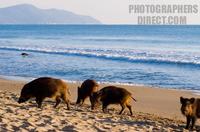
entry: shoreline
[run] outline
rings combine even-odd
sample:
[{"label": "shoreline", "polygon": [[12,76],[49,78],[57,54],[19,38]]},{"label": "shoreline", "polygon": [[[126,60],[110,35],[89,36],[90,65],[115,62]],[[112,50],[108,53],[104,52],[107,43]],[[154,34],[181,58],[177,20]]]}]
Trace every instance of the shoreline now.
[{"label": "shoreline", "polygon": [[[112,82],[102,82],[96,81],[101,85],[112,85],[123,86],[142,87],[146,87],[156,89],[154,88],[159,89],[173,90],[178,91],[189,92],[195,95],[200,95],[200,91],[196,90],[186,89],[173,88],[167,87],[163,87],[153,86],[141,84],[132,83],[128,83]],[[16,81],[23,82],[28,82],[37,78],[32,77],[28,77],[14,76],[10,76],[0,75],[0,81],[1,79],[4,80]],[[79,84],[83,81],[66,80],[61,78],[58,79],[61,79],[67,82],[68,83]],[[57,78],[56,76],[55,78]]]}]

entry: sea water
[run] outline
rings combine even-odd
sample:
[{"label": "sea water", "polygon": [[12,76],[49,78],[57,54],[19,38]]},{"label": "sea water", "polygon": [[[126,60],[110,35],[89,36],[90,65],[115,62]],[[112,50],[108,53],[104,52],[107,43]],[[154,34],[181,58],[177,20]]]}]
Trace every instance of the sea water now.
[{"label": "sea water", "polygon": [[[200,90],[200,26],[144,26],[122,25],[0,25],[0,75],[9,77],[28,78],[37,78],[43,76],[55,77],[71,81],[82,81],[86,79],[94,79],[100,82],[134,85],[133,84],[152,86],[157,87],[193,90]],[[20,55],[24,52],[30,54],[24,57]]]}]

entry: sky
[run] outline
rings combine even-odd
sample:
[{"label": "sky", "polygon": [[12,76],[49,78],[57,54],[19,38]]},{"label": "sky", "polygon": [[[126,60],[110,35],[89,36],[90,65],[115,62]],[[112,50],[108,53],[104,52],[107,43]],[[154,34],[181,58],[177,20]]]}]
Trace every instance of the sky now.
[{"label": "sky", "polygon": [[148,0],[0,0],[0,8],[19,4],[31,4],[43,9],[47,9],[51,8],[62,9],[78,14],[91,16],[97,19],[103,23],[106,24],[136,24],[137,22],[137,18],[138,14],[130,14],[129,11],[129,5],[136,4],[199,4],[199,10],[198,14],[189,14],[187,15],[188,19],[188,23],[193,24],[200,24],[200,5],[199,0]]}]

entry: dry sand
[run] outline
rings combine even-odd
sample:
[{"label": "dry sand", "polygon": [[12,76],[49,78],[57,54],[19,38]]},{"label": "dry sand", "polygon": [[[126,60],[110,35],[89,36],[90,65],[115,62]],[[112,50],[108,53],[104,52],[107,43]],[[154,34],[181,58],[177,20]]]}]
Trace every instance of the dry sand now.
[{"label": "dry sand", "polygon": [[[82,131],[93,131],[91,132],[100,131],[131,131],[187,131],[184,129],[185,123],[185,118],[181,115],[180,110],[180,105],[179,100],[180,96],[189,97],[199,97],[190,92],[174,90],[170,90],[157,88],[153,88],[138,86],[121,86],[129,90],[138,101],[137,103],[133,102],[133,116],[129,116],[128,110],[127,109],[123,115],[118,115],[120,107],[116,105],[109,106],[109,113],[103,113],[100,108],[96,110],[92,111],[89,106],[88,99],[83,107],[77,107],[72,104],[71,106],[71,110],[67,110],[66,104],[62,103],[56,109],[52,108],[55,102],[50,99],[46,99],[43,103],[42,109],[37,108],[34,100],[31,100],[25,103],[21,104],[17,103],[20,91],[25,82],[15,81],[0,79],[0,131]],[[77,86],[81,84],[74,84],[70,83],[69,86],[71,93],[71,102],[74,103],[77,97]],[[105,84],[101,84],[100,87],[101,88],[108,85]],[[199,122],[197,121],[196,125],[199,126]]]}]

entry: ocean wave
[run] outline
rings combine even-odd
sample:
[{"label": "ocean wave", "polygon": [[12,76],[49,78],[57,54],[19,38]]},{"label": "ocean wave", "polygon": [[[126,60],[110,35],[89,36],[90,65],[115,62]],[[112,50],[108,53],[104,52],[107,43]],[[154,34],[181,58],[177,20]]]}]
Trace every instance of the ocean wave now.
[{"label": "ocean wave", "polygon": [[121,50],[117,49],[95,49],[75,48],[70,48],[58,49],[44,48],[46,49],[40,48],[29,48],[9,47],[1,47],[0,45],[0,50],[20,51],[25,52],[30,52],[41,53],[50,54],[67,55],[71,55],[85,57],[90,57],[100,59],[114,60],[119,61],[123,61],[135,63],[139,63],[158,64],[166,64],[183,65],[196,66],[200,67],[200,54],[196,55],[191,55],[190,53],[186,54],[181,53],[173,52],[166,54],[162,52],[158,53],[153,52],[149,51],[137,51],[122,49]]},{"label": "ocean wave", "polygon": [[150,43],[154,42],[155,44],[155,42],[162,43],[186,43],[191,42],[189,43],[194,43],[197,41],[193,40],[188,40],[188,41],[177,38],[177,39],[159,37],[161,38],[153,38],[152,36],[150,37],[133,37],[135,38],[127,37],[129,38],[121,37],[123,38],[119,37],[88,37],[90,38],[86,37],[74,38],[73,40],[85,41],[89,41],[104,42],[141,42]]}]

